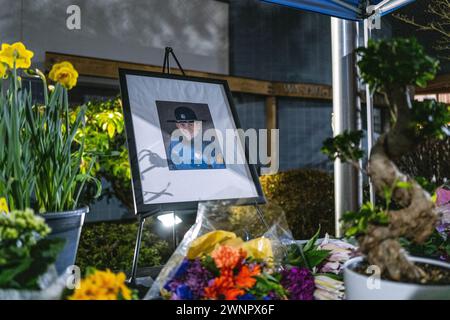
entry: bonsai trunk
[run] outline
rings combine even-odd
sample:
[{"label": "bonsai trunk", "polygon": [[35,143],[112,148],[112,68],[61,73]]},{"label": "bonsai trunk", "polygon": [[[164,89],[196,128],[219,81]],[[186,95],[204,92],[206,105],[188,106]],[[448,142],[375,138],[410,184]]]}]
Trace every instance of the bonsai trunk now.
[{"label": "bonsai trunk", "polygon": [[[438,218],[429,194],[413,179],[399,171],[395,163],[400,157],[416,147],[419,142],[414,133],[414,129],[411,124],[411,113],[409,92],[406,88],[396,87],[386,91],[390,93],[386,96],[393,121],[393,128],[381,137],[372,149],[369,160],[368,173],[379,196],[384,197],[384,190],[387,188],[392,190],[392,200],[404,209],[397,210],[389,210],[389,226],[370,225],[366,234],[359,239],[361,250],[367,257],[369,264],[376,265],[381,269],[381,273],[385,274],[394,280],[408,280],[418,282],[426,281],[426,274],[417,266],[408,260],[398,240],[399,237],[405,237],[417,243],[423,243],[432,233]],[[408,182],[408,187],[397,187],[397,182]]]}]

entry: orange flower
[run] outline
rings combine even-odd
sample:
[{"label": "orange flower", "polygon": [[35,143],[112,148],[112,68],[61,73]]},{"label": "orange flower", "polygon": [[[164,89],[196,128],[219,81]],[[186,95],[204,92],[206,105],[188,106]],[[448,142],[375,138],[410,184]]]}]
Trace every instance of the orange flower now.
[{"label": "orange flower", "polygon": [[[220,269],[220,276],[214,279],[211,285],[205,289],[205,298],[216,300],[220,299],[231,300],[236,300],[238,296],[245,294],[245,290],[254,286],[256,282],[255,276],[259,275],[261,272],[260,266],[256,265],[251,268],[247,265],[243,265],[242,263],[246,257],[246,253],[243,249],[239,249],[224,245],[214,249],[211,255],[216,265],[216,267]],[[238,271],[237,275],[234,274]]]},{"label": "orange flower", "polygon": [[[236,267],[239,262],[243,259],[243,251],[239,249],[233,248],[229,246],[221,246],[213,251],[211,255],[216,265],[220,269],[232,269]],[[244,256],[245,259],[245,253]]]},{"label": "orange flower", "polygon": [[236,288],[235,284],[233,280],[232,274],[227,272],[226,274],[214,279],[214,283],[205,289],[205,296],[206,298],[215,300],[219,299],[230,300],[236,300],[238,296],[243,295],[245,292],[241,288]]},{"label": "orange flower", "polygon": [[227,290],[222,294],[224,294],[225,300],[237,300],[237,297],[242,295],[245,293],[244,290],[237,288],[232,288]]},{"label": "orange flower", "polygon": [[260,275],[260,266],[258,265],[254,266],[251,270],[247,265],[244,265],[239,272],[235,278],[236,285],[241,288],[248,289],[254,286],[257,280],[253,277]]}]

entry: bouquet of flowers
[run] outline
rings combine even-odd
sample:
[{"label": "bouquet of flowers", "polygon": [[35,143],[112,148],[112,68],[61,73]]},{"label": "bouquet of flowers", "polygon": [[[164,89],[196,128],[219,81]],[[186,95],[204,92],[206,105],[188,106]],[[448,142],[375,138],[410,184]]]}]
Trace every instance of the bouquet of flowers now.
[{"label": "bouquet of flowers", "polygon": [[[436,204],[441,215],[441,219],[437,228],[437,231],[442,234],[442,235],[446,240],[450,234],[450,190],[443,187],[441,187],[436,190]],[[448,252],[447,256],[450,255]]]},{"label": "bouquet of flowers", "polygon": [[[276,299],[287,299],[290,295],[307,299],[312,298],[314,290],[314,279],[307,269],[294,268],[276,274],[273,269],[271,245],[269,240],[262,238],[244,242],[233,233],[220,230],[209,233],[197,239],[189,249],[187,257],[183,261],[172,278],[166,283],[162,291],[165,298],[172,299],[254,300],[259,299],[269,300]],[[290,287],[283,284],[288,284],[293,278],[302,280],[302,285],[297,287]],[[213,251],[208,253],[213,246]]]},{"label": "bouquet of flowers", "polygon": [[[326,299],[342,299],[344,288],[340,273],[343,263],[348,260],[355,250],[353,246],[338,240],[331,240],[327,237],[322,240],[318,240],[319,230],[309,241],[301,243],[293,240],[290,232],[281,227],[281,223],[273,222],[264,234],[256,238],[245,241],[235,232],[213,228],[217,226],[223,227],[227,226],[221,215],[211,214],[211,208],[202,206],[199,212],[196,223],[187,234],[178,248],[158,277],[146,297],[148,299],[160,297],[175,300],[301,300]],[[201,233],[204,228],[210,229],[205,233]]]},{"label": "bouquet of flowers", "polygon": [[426,246],[424,252],[425,254],[434,255],[439,255],[439,259],[443,261],[450,262],[450,191],[448,186],[440,186],[436,191],[436,202],[437,210],[440,215],[440,219],[436,228],[436,231],[425,244]]},{"label": "bouquet of flowers", "polygon": [[[165,298],[174,299],[202,299],[225,300],[286,299],[288,293],[283,287],[280,282],[280,277],[271,274],[269,264],[263,259],[259,259],[248,256],[246,249],[225,245],[219,245],[213,252],[202,257],[197,257],[193,259],[185,258],[174,276],[165,285],[163,290]],[[314,286],[312,276],[310,280],[311,287]],[[221,231],[216,231],[212,233],[223,232]],[[309,294],[312,294],[312,290],[310,290]]]}]

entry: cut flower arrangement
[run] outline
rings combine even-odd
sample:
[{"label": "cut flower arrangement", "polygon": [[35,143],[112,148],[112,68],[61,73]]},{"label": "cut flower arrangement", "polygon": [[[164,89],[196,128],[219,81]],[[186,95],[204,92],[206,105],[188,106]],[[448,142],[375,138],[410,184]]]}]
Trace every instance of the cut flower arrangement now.
[{"label": "cut flower arrangement", "polygon": [[319,232],[305,244],[292,243],[284,248],[284,257],[282,261],[276,261],[272,249],[272,240],[262,237],[245,242],[234,233],[222,230],[215,230],[203,235],[192,242],[186,256],[161,288],[162,298],[176,300],[287,300],[344,299],[343,284],[340,273],[343,263],[349,259],[356,250],[352,245],[336,240],[331,240],[327,237],[321,241],[318,241]]}]

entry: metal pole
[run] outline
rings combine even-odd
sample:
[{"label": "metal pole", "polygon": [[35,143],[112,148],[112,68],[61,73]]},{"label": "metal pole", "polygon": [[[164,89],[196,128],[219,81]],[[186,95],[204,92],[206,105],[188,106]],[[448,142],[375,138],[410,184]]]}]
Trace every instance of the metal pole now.
[{"label": "metal pole", "polygon": [[[362,111],[362,105],[361,96],[357,93],[356,100],[356,130],[363,130]],[[358,204],[358,207],[361,207],[363,203],[364,183],[364,176],[361,170],[357,172],[358,176],[358,188],[357,186],[358,194],[357,200]],[[360,23],[356,23],[356,34],[357,42],[356,46],[359,47],[363,44],[360,43],[361,36],[360,38]],[[360,93],[360,81],[357,81],[356,84],[357,92]],[[360,159],[358,163],[361,169],[363,166],[363,160],[365,159]],[[359,149],[363,149],[363,143],[362,138],[359,144]],[[355,62],[358,62],[358,58],[357,56]]]},{"label": "metal pole", "polygon": [[174,251],[176,250],[177,246],[176,226],[176,218],[175,211],[173,211],[172,214],[173,221],[172,230],[172,235],[173,247]]},{"label": "metal pole", "polygon": [[134,254],[132,267],[131,276],[127,283],[129,283],[133,285],[135,284],[137,273],[139,256],[141,244],[143,228],[144,227],[145,219],[140,214],[139,216],[139,224],[137,236],[136,241]]},{"label": "metal pole", "polygon": [[[374,144],[374,130],[373,107],[373,98],[370,89],[369,85],[366,84],[365,87],[366,97],[367,131],[367,150],[368,158],[370,155],[370,151]],[[364,19],[364,45],[366,48],[371,37],[371,31],[369,27],[369,23],[368,19]],[[375,203],[375,192],[373,184],[369,177],[370,201],[370,202]]]},{"label": "metal pole", "polygon": [[[357,43],[356,22],[331,17],[332,59],[333,81],[333,127],[334,135],[338,135],[346,130],[356,130],[356,112],[357,92],[356,69],[356,60],[354,52]],[[358,204],[358,175],[357,170],[350,165],[341,163],[340,160],[336,160],[334,166],[335,202],[335,209],[336,237],[342,236],[340,220],[345,212],[349,210],[357,210]]]}]

